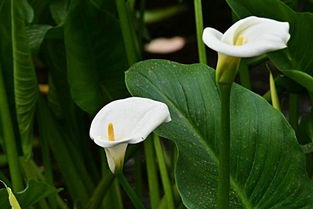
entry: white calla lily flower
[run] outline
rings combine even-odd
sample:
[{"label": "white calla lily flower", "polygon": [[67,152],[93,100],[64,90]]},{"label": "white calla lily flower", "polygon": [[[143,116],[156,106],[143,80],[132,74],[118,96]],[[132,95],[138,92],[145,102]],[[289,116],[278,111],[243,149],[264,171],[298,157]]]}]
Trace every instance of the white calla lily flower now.
[{"label": "white calla lily flower", "polygon": [[102,108],[97,114],[91,123],[90,132],[90,136],[96,144],[104,148],[105,150],[110,170],[114,173],[118,171],[122,168],[126,149],[128,144],[135,144],[144,141],[148,135],[162,123],[171,121],[170,113],[166,104],[146,98],[134,97],[113,101]]},{"label": "white calla lily flower", "polygon": [[[290,38],[289,29],[289,22],[281,22],[270,19],[251,16],[240,20],[231,26],[224,34],[212,28],[205,28],[203,34],[203,41],[208,47],[218,52],[219,59],[217,66],[217,72],[219,69],[222,71],[217,73],[217,80],[220,76],[221,82],[233,79],[240,61],[240,58],[244,58],[258,56],[265,53],[285,48],[287,47],[287,43]],[[225,71],[229,71],[231,67],[233,72],[231,75],[222,75]]]},{"label": "white calla lily flower", "polygon": [[238,57],[252,57],[260,55],[268,52],[277,50],[282,49],[287,47],[287,43],[290,37],[289,30],[289,22],[281,22],[270,19],[251,16],[246,18],[245,18],[238,21],[229,28],[224,34],[212,28],[205,28],[203,34],[203,40],[206,45],[216,51],[224,54],[229,56]]}]

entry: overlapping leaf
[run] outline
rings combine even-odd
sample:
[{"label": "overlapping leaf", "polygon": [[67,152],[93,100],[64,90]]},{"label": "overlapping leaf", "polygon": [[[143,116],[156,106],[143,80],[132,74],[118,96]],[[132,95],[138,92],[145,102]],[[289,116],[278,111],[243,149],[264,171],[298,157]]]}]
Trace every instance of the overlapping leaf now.
[{"label": "overlapping leaf", "polygon": [[99,110],[105,103],[115,98],[119,98],[126,95],[126,89],[124,85],[123,73],[127,63],[118,22],[114,17],[98,9],[88,1],[74,0],[71,4],[69,13],[64,26],[64,32],[68,72],[68,78],[71,90],[72,97],[79,107],[91,114]]},{"label": "overlapping leaf", "polygon": [[[184,203],[189,209],[204,209],[215,208],[215,200],[218,154],[217,145],[219,141],[218,133],[221,131],[219,127],[220,105],[219,93],[215,84],[214,71],[203,65],[198,64],[192,65],[184,65],[167,61],[151,60],[138,63],[131,67],[126,76],[127,86],[132,95],[151,98],[166,103],[170,109],[172,120],[169,124],[165,124],[158,129],[157,133],[175,142],[179,151],[179,157],[176,166],[176,181]],[[313,184],[306,174],[305,165],[305,158],[297,142],[294,132],[282,114],[272,108],[264,99],[242,87],[234,85],[231,97],[231,177],[232,194],[231,208],[264,209],[272,208],[285,209],[313,208]]]}]

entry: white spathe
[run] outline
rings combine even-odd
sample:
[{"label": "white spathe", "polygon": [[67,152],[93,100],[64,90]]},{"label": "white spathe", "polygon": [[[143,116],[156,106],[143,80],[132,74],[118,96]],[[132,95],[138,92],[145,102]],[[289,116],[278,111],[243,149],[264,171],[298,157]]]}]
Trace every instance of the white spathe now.
[{"label": "white spathe", "polygon": [[[260,55],[268,52],[277,50],[282,49],[287,47],[287,43],[290,37],[289,30],[289,22],[281,22],[271,19],[252,16],[240,20],[234,24],[223,34],[213,28],[205,28],[203,34],[203,40],[206,45],[210,48],[218,52],[229,56],[236,57],[252,57]],[[237,43],[239,39],[240,44]]]},{"label": "white spathe", "polygon": [[[96,144],[104,148],[105,150],[110,170],[114,173],[122,167],[125,153],[128,144],[135,144],[144,141],[148,135],[162,123],[171,121],[170,113],[166,104],[146,98],[134,97],[118,100],[117,100],[110,103],[103,107],[97,114],[91,123],[90,132],[90,136]],[[113,126],[113,130],[109,131],[109,126]],[[113,134],[114,138],[108,136]]]}]

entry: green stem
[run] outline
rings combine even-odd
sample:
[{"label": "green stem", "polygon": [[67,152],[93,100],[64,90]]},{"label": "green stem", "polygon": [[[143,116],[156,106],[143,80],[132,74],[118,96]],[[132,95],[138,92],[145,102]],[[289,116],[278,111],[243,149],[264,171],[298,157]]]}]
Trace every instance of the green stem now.
[{"label": "green stem", "polygon": [[147,175],[148,179],[150,203],[151,209],[157,209],[159,204],[160,199],[160,195],[159,188],[157,172],[154,156],[154,150],[153,143],[151,137],[149,137],[149,138],[145,140],[144,145],[145,155],[146,161]]},{"label": "green stem", "polygon": [[203,64],[207,64],[207,59],[206,52],[204,44],[202,40],[203,26],[203,21],[202,8],[202,4],[201,0],[194,0],[195,18],[196,23],[197,41],[198,50],[199,58],[199,62]]},{"label": "green stem", "polygon": [[[45,168],[44,172],[45,180],[51,185],[53,185],[53,173],[51,164],[52,164],[50,155],[50,151],[48,143],[46,140],[46,137],[42,137],[44,138],[40,138],[41,148],[42,159],[44,168]],[[56,202],[57,195],[50,195],[52,196],[48,197],[49,204],[51,207],[51,209],[56,209],[57,207],[57,200]],[[40,129],[39,132],[42,132],[42,129]],[[41,137],[43,133],[40,133]],[[38,115],[37,113],[37,117],[39,117]]]},{"label": "green stem", "polygon": [[299,98],[297,94],[294,94],[290,93],[289,96],[289,121],[292,127],[296,130],[298,126],[298,112]]},{"label": "green stem", "polygon": [[1,66],[0,69],[0,118],[3,129],[3,133],[4,145],[7,157],[12,184],[12,187],[15,192],[20,191],[23,189],[23,182],[19,160],[16,142],[15,143],[15,138],[14,131],[12,125],[12,120],[10,114],[7,97],[5,90],[4,83],[4,81]]},{"label": "green stem", "polygon": [[[142,166],[141,164],[142,154],[140,149],[139,151],[135,153],[135,165],[134,170],[135,184],[135,190],[139,197],[142,198],[143,196],[143,183]],[[142,145],[138,145],[136,146],[140,146]]]},{"label": "green stem", "polygon": [[113,181],[114,177],[109,170],[107,170],[103,173],[105,173],[102,178],[100,182],[97,186],[88,203],[86,208],[89,209],[98,209],[105,195]]},{"label": "green stem", "polygon": [[270,77],[270,88],[271,96],[272,106],[279,111],[281,111],[279,99],[276,88],[275,81],[271,72],[272,71],[269,71]]},{"label": "green stem", "polygon": [[155,149],[158,161],[161,178],[164,189],[165,195],[167,199],[168,209],[174,209],[175,207],[174,199],[173,196],[173,192],[171,187],[171,183],[169,179],[168,172],[167,172],[165,160],[164,155],[159,137],[155,134],[153,136]]},{"label": "green stem", "polygon": [[124,190],[127,194],[133,204],[133,206],[137,209],[144,209],[144,206],[140,199],[137,195],[135,191],[132,188],[128,182],[126,178],[122,172],[119,172],[116,176],[120,184],[123,188]]},{"label": "green stem", "polygon": [[232,84],[219,84],[220,95],[221,101],[221,111],[220,130],[219,155],[218,177],[217,200],[217,209],[229,209],[229,202],[230,180],[230,96],[231,88]]},{"label": "green stem", "polygon": [[239,66],[239,71],[240,81],[241,85],[248,89],[251,89],[251,84],[249,71],[249,67],[246,60],[244,59],[242,59]]},{"label": "green stem", "polygon": [[128,10],[126,2],[123,0],[115,0],[116,5],[118,13],[122,34],[127,56],[129,65],[131,65],[135,63],[136,62],[138,58],[134,34],[131,22],[129,16],[129,10]]},{"label": "green stem", "polygon": [[142,46],[142,42],[144,35],[145,24],[144,20],[145,10],[146,4],[146,0],[140,0],[140,5],[139,26],[139,38],[140,46]]}]

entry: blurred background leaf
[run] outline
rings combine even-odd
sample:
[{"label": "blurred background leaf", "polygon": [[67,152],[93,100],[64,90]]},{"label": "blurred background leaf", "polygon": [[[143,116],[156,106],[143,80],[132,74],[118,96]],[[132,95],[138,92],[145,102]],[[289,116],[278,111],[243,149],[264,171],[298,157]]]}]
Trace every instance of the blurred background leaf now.
[{"label": "blurred background leaf", "polygon": [[72,97],[79,107],[91,114],[95,113],[107,102],[117,98],[121,98],[127,95],[123,77],[123,72],[127,65],[126,57],[118,23],[117,20],[98,9],[88,2],[79,0],[75,0],[71,4],[64,28],[64,36],[67,62],[68,78]]}]

